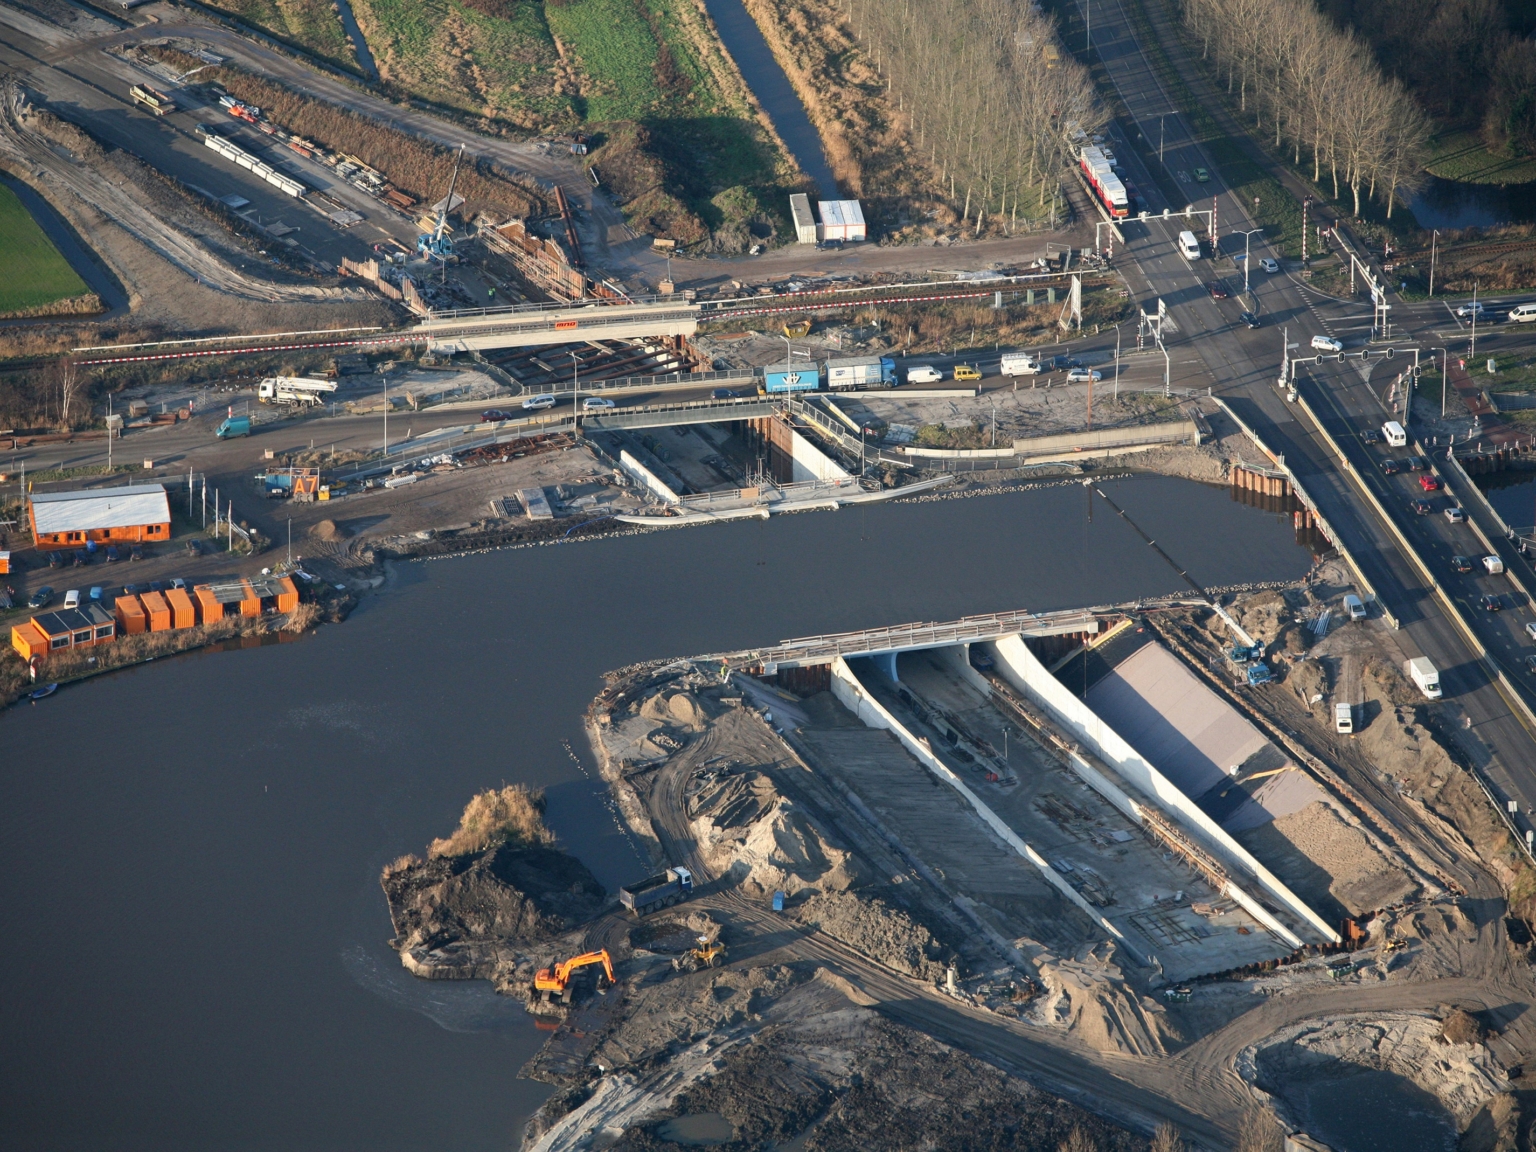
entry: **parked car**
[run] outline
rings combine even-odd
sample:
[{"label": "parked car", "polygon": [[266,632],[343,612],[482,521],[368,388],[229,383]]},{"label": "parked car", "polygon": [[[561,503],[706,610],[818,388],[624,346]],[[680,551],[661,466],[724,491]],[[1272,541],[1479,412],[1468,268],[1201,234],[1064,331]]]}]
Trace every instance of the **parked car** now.
[{"label": "parked car", "polygon": [[906,378],[908,383],[934,383],[942,381],[943,375],[939,369],[929,365],[917,365],[908,369]]},{"label": "parked car", "polygon": [[1428,500],[1418,499],[1410,502],[1410,506],[1415,513],[1422,516],[1431,514],[1434,508]]},{"label": "parked car", "polygon": [[1481,301],[1474,303],[1464,304],[1456,308],[1455,314],[1458,319],[1469,319],[1473,317],[1482,318],[1486,312],[1485,305]]},{"label": "parked car", "polygon": [[65,554],[59,551],[51,551],[47,554],[48,566],[50,569],[63,567],[65,562]]},{"label": "parked car", "polygon": [[71,589],[66,591],[64,599],[64,608],[69,609],[78,609],[82,597],[79,589]]},{"label": "parked car", "polygon": [[141,545],[137,544],[133,544],[130,553],[130,561],[137,561],[143,559],[143,551]]},{"label": "parked car", "polygon": [[1260,265],[1264,272],[1268,274],[1276,274],[1280,272],[1280,266],[1273,258],[1261,258]]},{"label": "parked car", "polygon": [[1499,597],[1491,594],[1484,594],[1480,599],[1479,603],[1484,610],[1490,612],[1496,612],[1501,610],[1503,605]]},{"label": "parked car", "polygon": [[818,250],[840,251],[844,247],[845,241],[841,239],[824,239],[815,243]]},{"label": "parked car", "polygon": [[142,585],[134,583],[130,583],[123,586],[123,595],[128,596],[133,596],[148,590],[147,585]]},{"label": "parked car", "polygon": [[1456,555],[1451,558],[1451,566],[1455,572],[1464,574],[1472,571],[1473,567],[1472,561],[1468,558],[1464,556]]},{"label": "parked car", "polygon": [[966,364],[959,364],[954,367],[953,378],[957,381],[978,381],[982,379],[982,374],[979,369],[972,365]]},{"label": "parked car", "polygon": [[498,409],[492,409],[481,413],[481,422],[500,422],[505,421],[511,418],[508,414]]},{"label": "parked car", "polygon": [[1444,513],[1448,521],[1452,523],[1465,523],[1467,518],[1463,509],[1459,506],[1452,506],[1445,509]]},{"label": "parked car", "polygon": [[1379,430],[1373,428],[1365,430],[1362,434],[1362,438],[1366,444],[1379,444],[1382,440],[1382,436]]},{"label": "parked car", "polygon": [[1442,487],[1441,481],[1431,473],[1426,472],[1419,476],[1419,483],[1422,489],[1427,492],[1439,491]]},{"label": "parked car", "polygon": [[1338,353],[1343,351],[1343,342],[1335,338],[1323,335],[1318,335],[1311,338],[1311,348],[1318,351]]},{"label": "parked car", "polygon": [[89,600],[94,603],[102,602],[104,589],[100,586],[92,586],[89,591]]},{"label": "parked car", "polygon": [[28,607],[36,609],[47,605],[52,601],[53,591],[51,586],[46,585],[37,589],[28,600]]},{"label": "parked car", "polygon": [[540,394],[528,398],[523,401],[521,406],[525,411],[541,410],[552,408],[557,402],[557,398],[551,394]]},{"label": "parked car", "polygon": [[110,563],[117,562],[120,558],[120,554],[118,548],[113,544],[109,544],[106,549],[105,554],[106,561]]},{"label": "parked car", "polygon": [[1102,372],[1082,367],[1069,370],[1067,377],[1068,383],[1081,382],[1100,382],[1103,377]]},{"label": "parked car", "polygon": [[1386,475],[1393,475],[1401,471],[1402,467],[1399,461],[1389,458],[1381,461],[1381,470]]},{"label": "parked car", "polygon": [[1193,171],[1195,180],[1201,183],[1209,182],[1210,177],[1209,173],[1204,167],[1195,167]]},{"label": "parked car", "polygon": [[612,399],[598,396],[590,396],[583,399],[583,411],[601,411],[615,408],[616,404]]},{"label": "parked car", "polygon": [[711,400],[723,400],[736,398],[736,394],[733,390],[726,388],[717,388],[712,390],[711,395]]},{"label": "parked car", "polygon": [[188,588],[186,582],[183,578],[176,577],[171,579],[169,583],[171,588],[184,591]]},{"label": "parked car", "polygon": [[167,582],[162,580],[154,580],[149,583],[148,587],[151,592],[162,593],[167,590],[168,586]]},{"label": "parked car", "polygon": [[1251,311],[1245,310],[1240,313],[1240,320],[1250,329],[1258,329],[1261,325],[1261,319]]},{"label": "parked car", "polygon": [[1214,299],[1224,299],[1229,298],[1229,293],[1223,282],[1219,280],[1213,280],[1207,284],[1209,295]]}]

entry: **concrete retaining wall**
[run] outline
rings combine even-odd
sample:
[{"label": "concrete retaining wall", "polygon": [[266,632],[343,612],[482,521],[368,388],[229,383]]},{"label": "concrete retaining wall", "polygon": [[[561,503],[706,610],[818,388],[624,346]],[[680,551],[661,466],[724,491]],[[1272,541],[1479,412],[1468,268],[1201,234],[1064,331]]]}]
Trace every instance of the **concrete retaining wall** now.
[{"label": "concrete retaining wall", "polygon": [[869,727],[890,731],[918,761],[938,778],[956,790],[996,835],[1030,863],[1075,906],[1120,944],[1143,967],[1151,963],[1117,928],[1091,905],[1003,821],[940,760],[934,755],[927,743],[918,739],[864,688],[842,657],[838,656],[831,665],[831,688],[835,697]]},{"label": "concrete retaining wall", "polygon": [[1031,457],[1083,450],[1097,450],[1169,443],[1185,443],[1198,444],[1200,436],[1198,426],[1192,421],[1187,420],[1161,424],[1018,439],[1013,442],[1013,453],[1023,457]]},{"label": "concrete retaining wall", "polygon": [[793,482],[844,480],[851,478],[849,473],[797,431],[790,428]]},{"label": "concrete retaining wall", "polygon": [[622,469],[642,486],[650,491],[666,504],[679,505],[682,498],[631,454],[627,450],[623,450],[620,455],[619,462]]},{"label": "concrete retaining wall", "polygon": [[1254,878],[1262,891],[1318,932],[1325,940],[1337,942],[1340,938],[1330,925],[1266,869],[1213,820],[1052,675],[1027,648],[1022,639],[1013,635],[994,642],[998,670],[1007,681],[1042,708],[1125,780],[1167,812],[1227,864]]}]

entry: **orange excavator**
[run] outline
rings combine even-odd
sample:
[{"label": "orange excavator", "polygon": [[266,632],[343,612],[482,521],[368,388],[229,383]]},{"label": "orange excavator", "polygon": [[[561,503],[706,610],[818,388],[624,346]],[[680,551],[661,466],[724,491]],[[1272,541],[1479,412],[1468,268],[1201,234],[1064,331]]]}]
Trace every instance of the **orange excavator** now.
[{"label": "orange excavator", "polygon": [[552,968],[541,969],[536,974],[534,984],[535,1000],[570,1004],[573,992],[571,985],[573,973],[583,967],[600,963],[609,985],[614,984],[615,977],[610,955],[605,948],[598,951],[583,954],[557,964]]}]

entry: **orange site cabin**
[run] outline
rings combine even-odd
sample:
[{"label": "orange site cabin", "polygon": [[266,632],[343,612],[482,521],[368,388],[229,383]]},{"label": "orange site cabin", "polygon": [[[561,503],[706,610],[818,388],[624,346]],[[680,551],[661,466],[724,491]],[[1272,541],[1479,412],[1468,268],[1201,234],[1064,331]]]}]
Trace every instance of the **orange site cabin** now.
[{"label": "orange site cabin", "polygon": [[139,543],[169,541],[171,532],[168,498],[163,485],[152,484],[70,492],[36,494],[28,497],[28,515],[36,546],[43,551],[82,547],[89,541],[101,543]]},{"label": "orange site cabin", "polygon": [[25,661],[35,657],[43,658],[58,650],[112,642],[115,638],[115,624],[105,609],[94,603],[84,603],[77,609],[68,609],[34,616],[29,623],[12,627],[12,647]]}]

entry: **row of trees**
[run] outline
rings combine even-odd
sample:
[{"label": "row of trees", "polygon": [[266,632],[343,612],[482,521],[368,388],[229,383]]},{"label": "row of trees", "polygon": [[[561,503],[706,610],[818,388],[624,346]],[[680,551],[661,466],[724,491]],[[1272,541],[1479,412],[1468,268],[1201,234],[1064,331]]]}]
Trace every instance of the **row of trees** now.
[{"label": "row of trees", "polygon": [[1260,131],[1271,134],[1277,148],[1289,144],[1299,167],[1304,153],[1311,156],[1314,183],[1322,184],[1325,170],[1332,181],[1334,199],[1340,199],[1345,186],[1352,193],[1355,215],[1359,216],[1363,197],[1384,203],[1389,219],[1397,202],[1420,183],[1431,125],[1401,83],[1382,74],[1369,49],[1350,32],[1341,30],[1308,0],[1183,0],[1184,16],[1245,112],[1251,113]]},{"label": "row of trees", "polygon": [[1049,213],[1058,192],[1061,166],[1072,159],[1069,137],[1074,127],[1091,133],[1107,121],[1086,70],[1060,49],[1054,22],[1034,9],[1027,0],[845,0],[846,14],[897,105],[912,117],[915,142],[927,155],[957,210],[979,230],[988,214],[1015,221],[1022,205],[1025,215]]}]

